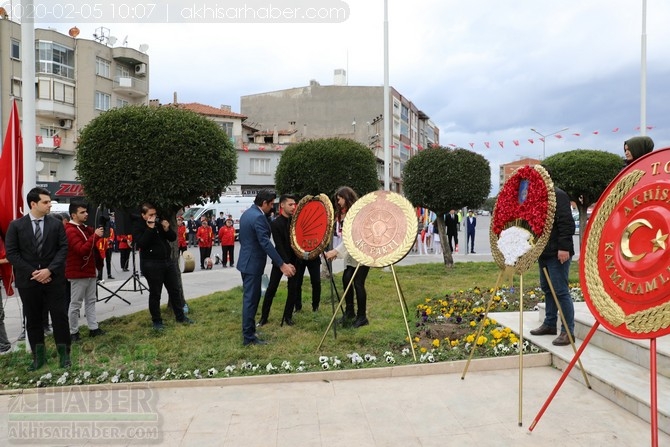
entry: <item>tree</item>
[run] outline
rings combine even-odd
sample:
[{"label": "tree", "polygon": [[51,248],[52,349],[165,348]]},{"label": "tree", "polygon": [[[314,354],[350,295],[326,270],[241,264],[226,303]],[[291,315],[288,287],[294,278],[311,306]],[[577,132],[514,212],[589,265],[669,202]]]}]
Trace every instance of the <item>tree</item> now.
[{"label": "tree", "polygon": [[442,245],[445,267],[453,267],[453,258],[446,238],[444,216],[450,209],[477,208],[486,200],[491,189],[491,172],[489,162],[482,156],[474,152],[460,148],[454,149],[440,147],[423,150],[406,162],[403,174],[403,184],[405,195],[414,206],[428,208],[437,215],[436,221]]},{"label": "tree", "polygon": [[[580,229],[584,230],[587,220],[587,211],[590,206],[597,202],[603,192],[620,171],[624,165],[621,157],[608,152],[597,150],[579,149],[556,154],[546,158],[542,164],[547,167],[555,186],[565,191],[576,204],[579,212],[580,224]],[[584,231],[579,231],[580,244]]]},{"label": "tree", "polygon": [[82,130],[78,140],[78,146],[76,170],[89,200],[114,209],[135,209],[145,201],[153,203],[161,216],[176,224],[176,213],[186,205],[200,202],[202,197],[216,198],[236,179],[237,157],[231,141],[216,123],[196,113],[175,107],[126,106],[108,111],[95,118]]},{"label": "tree", "polygon": [[379,189],[379,183],[376,167],[376,159],[368,147],[353,140],[338,138],[322,138],[309,140],[288,146],[282,155],[275,174],[275,183],[278,193],[291,193],[302,197],[306,195],[317,195],[324,192],[330,196],[341,186],[349,186],[361,196]]}]

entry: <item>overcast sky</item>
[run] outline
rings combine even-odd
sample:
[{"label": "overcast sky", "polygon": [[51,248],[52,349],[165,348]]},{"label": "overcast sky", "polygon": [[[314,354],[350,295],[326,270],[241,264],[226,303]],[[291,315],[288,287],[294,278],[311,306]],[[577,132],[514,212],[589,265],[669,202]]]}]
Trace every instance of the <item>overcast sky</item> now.
[{"label": "overcast sky", "polygon": [[[601,149],[622,155],[623,140],[639,134],[642,0],[564,0],[560,2],[531,0],[421,0],[412,2],[389,0],[390,84],[419,107],[439,126],[441,145],[452,144],[482,153],[491,163],[494,195],[497,191],[498,165],[526,156],[542,158],[542,144],[530,128],[546,134],[568,127],[560,139],[553,136],[546,141],[546,155],[579,148]],[[169,23],[77,23],[81,38],[91,39],[96,27],[105,26],[121,43],[126,35],[129,48],[148,43],[151,69],[150,98],[170,103],[176,90],[180,102],[199,102],[213,106],[228,105],[240,112],[240,96],[307,85],[312,78],[324,85],[333,84],[333,69],[347,68],[349,85],[383,85],[383,0],[278,0],[266,3],[261,0],[209,0],[194,3],[170,1]],[[668,0],[647,0],[647,125],[657,148],[670,146],[670,13]],[[346,19],[332,19],[330,23],[298,23],[290,18],[281,23],[241,23],[233,18],[212,23],[192,23],[180,18],[186,5],[216,7],[245,5],[260,8],[270,5],[285,7],[332,6],[349,8]],[[54,25],[65,33],[73,23]]]}]

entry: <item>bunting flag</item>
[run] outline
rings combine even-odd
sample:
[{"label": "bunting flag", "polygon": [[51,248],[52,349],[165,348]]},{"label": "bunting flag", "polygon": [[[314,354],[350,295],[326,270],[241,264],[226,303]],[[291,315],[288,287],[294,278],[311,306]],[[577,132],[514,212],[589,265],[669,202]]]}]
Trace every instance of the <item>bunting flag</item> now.
[{"label": "bunting flag", "polygon": [[487,149],[490,148],[490,143],[488,142],[484,142],[484,144]]},{"label": "bunting flag", "polygon": [[534,139],[530,138],[530,139],[527,140],[532,144],[534,144]]},{"label": "bunting flag", "polygon": [[614,132],[618,132],[619,130],[618,126],[616,129],[615,127],[612,131],[614,134]]},{"label": "bunting flag", "polygon": [[579,137],[582,135],[579,133],[574,133],[571,135]]},{"label": "bunting flag", "polygon": [[[594,135],[598,135],[599,133],[599,131],[594,131],[592,132]],[[638,129],[639,131],[639,128]]]},{"label": "bunting flag", "polygon": [[411,149],[411,146],[407,144],[404,144],[404,148],[407,149]]},{"label": "bunting flag", "polygon": [[562,139],[563,137],[562,135],[558,134],[554,136],[558,139]]},{"label": "bunting flag", "polygon": [[[13,100],[9,120],[0,158],[0,234],[3,240],[10,222],[22,215],[23,159],[23,145],[18,111],[16,100]],[[3,283],[8,296],[14,293],[11,286],[12,280],[12,268],[10,264],[1,264],[0,273],[3,279]]]},{"label": "bunting flag", "polygon": [[418,150],[423,150],[424,149],[422,145],[419,145],[417,146]]},{"label": "bunting flag", "polygon": [[473,150],[474,148],[474,144],[476,144],[472,142],[468,144],[470,145]]},{"label": "bunting flag", "polygon": [[275,145],[275,150],[281,150],[281,146],[279,145]]},{"label": "bunting flag", "polygon": [[519,140],[513,140],[513,144],[518,147],[520,144]]},{"label": "bunting flag", "polygon": [[244,151],[245,152],[249,152],[249,150],[248,145],[244,144],[242,147]]},{"label": "bunting flag", "polygon": [[503,141],[499,141],[498,143],[502,149],[503,147],[504,149],[504,143]]},{"label": "bunting flag", "polygon": [[54,135],[53,138],[54,146],[55,148],[59,148],[61,145],[61,141],[62,143],[61,137],[57,135]]},{"label": "bunting flag", "polygon": [[262,151],[266,150],[265,149],[265,146],[259,146],[259,150]]}]

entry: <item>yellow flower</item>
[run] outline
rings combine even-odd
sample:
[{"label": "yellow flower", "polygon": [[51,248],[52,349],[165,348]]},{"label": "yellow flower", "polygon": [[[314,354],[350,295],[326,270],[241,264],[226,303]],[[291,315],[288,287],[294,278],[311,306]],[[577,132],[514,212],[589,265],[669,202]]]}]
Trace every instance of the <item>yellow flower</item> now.
[{"label": "yellow flower", "polygon": [[427,349],[424,347],[423,346],[420,350],[421,353],[423,353],[427,352]]},{"label": "yellow flower", "polygon": [[475,321],[471,321],[470,324],[471,327],[475,327],[476,326],[476,322]]},{"label": "yellow flower", "polygon": [[419,337],[415,337],[414,340],[414,341],[418,343],[420,340],[420,338]]},{"label": "yellow flower", "polygon": [[452,340],[451,342],[451,346],[454,347],[458,346],[459,342],[458,340]]},{"label": "yellow flower", "polygon": [[474,340],[474,335],[471,334],[466,337],[466,342],[468,343],[472,343]]},{"label": "yellow flower", "polygon": [[490,319],[491,324],[496,325],[497,323],[498,322],[494,319]]},{"label": "yellow flower", "polygon": [[432,344],[435,348],[439,348],[440,344],[440,340],[438,339],[434,339],[432,343]]},{"label": "yellow flower", "polygon": [[431,315],[432,313],[432,308],[429,307],[425,309],[426,315]]},{"label": "yellow flower", "polygon": [[481,346],[481,345],[485,344],[488,340],[485,336],[481,335],[477,340],[477,345]]}]

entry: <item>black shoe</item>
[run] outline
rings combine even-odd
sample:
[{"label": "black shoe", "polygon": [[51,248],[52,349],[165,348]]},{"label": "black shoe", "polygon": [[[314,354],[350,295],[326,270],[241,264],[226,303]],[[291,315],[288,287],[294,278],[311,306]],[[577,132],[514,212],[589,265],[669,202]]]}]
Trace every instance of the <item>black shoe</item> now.
[{"label": "black shoe", "polygon": [[476,252],[474,251],[469,252],[472,254],[476,254]]},{"label": "black shoe", "polygon": [[154,322],[153,325],[153,329],[156,331],[163,331],[165,328],[163,322]]},{"label": "black shoe", "polygon": [[544,335],[556,335],[557,331],[556,327],[550,327],[544,324],[541,325],[541,326],[537,328],[530,331],[530,334],[533,335],[537,336]]},{"label": "black shoe", "polygon": [[355,318],[355,316],[351,315],[344,315],[344,316],[337,320],[337,321],[340,325],[345,326],[351,325]]},{"label": "black shoe", "polygon": [[108,275],[107,278],[113,280],[115,279],[112,275]]},{"label": "black shoe", "polygon": [[261,318],[259,322],[257,323],[257,327],[261,327],[267,324],[268,323],[268,319],[266,318]]},{"label": "black shoe", "polygon": [[100,336],[106,334],[104,333],[106,332],[99,328],[92,330],[89,331],[89,336],[91,337],[95,337]]},{"label": "black shoe", "polygon": [[357,318],[354,322],[353,325],[354,328],[362,327],[361,326],[369,325],[369,322],[367,318],[365,317],[361,318]]},{"label": "black shoe", "polygon": [[252,345],[267,345],[268,343],[267,341],[257,338],[254,339],[250,341],[246,341],[242,344],[245,346]]},{"label": "black shoe", "polygon": [[187,317],[183,317],[185,318],[182,320],[178,320],[177,322],[184,325],[189,325],[194,324],[194,321]]},{"label": "black shoe", "polygon": [[79,332],[77,332],[75,333],[70,335],[71,339],[71,342],[77,342],[81,340],[81,337]]},{"label": "black shoe", "polygon": [[287,326],[291,326],[295,325],[295,321],[290,318],[283,318],[281,323],[280,326],[283,326],[285,323]]},{"label": "black shoe", "polygon": [[313,306],[312,308],[313,312],[317,312],[319,310],[319,306],[317,305],[318,306]]},{"label": "black shoe", "polygon": [[34,360],[28,367],[28,371],[33,372],[31,371],[36,371],[42,368],[46,363],[46,361],[44,361]]}]

